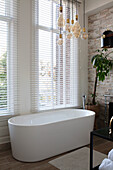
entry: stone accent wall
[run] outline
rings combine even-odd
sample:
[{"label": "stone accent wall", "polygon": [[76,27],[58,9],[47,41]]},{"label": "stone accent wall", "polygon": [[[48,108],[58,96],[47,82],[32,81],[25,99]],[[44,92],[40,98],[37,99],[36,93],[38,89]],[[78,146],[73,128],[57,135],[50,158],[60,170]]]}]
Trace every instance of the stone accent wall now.
[{"label": "stone accent wall", "polygon": [[[101,36],[103,32],[107,29],[113,30],[113,7],[103,10],[96,14],[88,17],[88,32],[89,36],[88,45],[88,102],[90,103],[92,99],[91,95],[93,92],[94,86],[95,74],[95,70],[92,65],[91,62],[91,60],[92,56],[96,54],[95,51],[96,50],[100,48],[101,48]],[[97,91],[97,95],[96,102],[97,100],[102,107],[101,108],[100,118],[103,119],[104,119],[104,101],[105,99],[103,95],[106,94],[113,94],[113,68],[110,72],[110,75],[107,77],[106,78],[104,82],[99,82],[98,80]],[[109,58],[113,60],[113,54],[111,54]],[[107,100],[110,101],[112,101],[112,98],[111,98]],[[109,49],[109,50],[113,50],[113,49]]]}]

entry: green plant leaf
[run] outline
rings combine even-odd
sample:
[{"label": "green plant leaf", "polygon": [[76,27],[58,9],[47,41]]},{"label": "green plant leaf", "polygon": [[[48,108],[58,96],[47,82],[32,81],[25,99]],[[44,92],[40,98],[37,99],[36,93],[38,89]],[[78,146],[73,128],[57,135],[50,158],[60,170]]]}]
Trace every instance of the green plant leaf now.
[{"label": "green plant leaf", "polygon": [[[106,58],[112,53],[113,53],[113,51],[109,52],[108,53],[108,49],[98,49],[96,50],[97,54],[92,57],[91,62],[93,65],[93,66],[96,70],[96,77],[98,78],[97,80],[104,82],[103,81],[105,80],[106,76],[109,76],[109,73],[112,68],[113,62]],[[96,92],[97,91],[95,91],[94,92],[94,94],[92,94],[92,96],[94,100],[92,100],[94,105],[95,100]],[[95,79],[95,83],[96,83],[95,85],[97,86],[96,78]],[[95,89],[96,90],[96,89],[94,86],[94,91]]]}]

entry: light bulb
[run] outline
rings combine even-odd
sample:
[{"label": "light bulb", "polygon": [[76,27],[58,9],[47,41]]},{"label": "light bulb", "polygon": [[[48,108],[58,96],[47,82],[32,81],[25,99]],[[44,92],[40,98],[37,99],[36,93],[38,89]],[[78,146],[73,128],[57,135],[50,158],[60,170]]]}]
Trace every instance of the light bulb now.
[{"label": "light bulb", "polygon": [[63,26],[64,28],[65,23],[65,19],[64,21],[62,10],[62,6],[60,6],[60,11],[58,21],[58,27],[62,28]]},{"label": "light bulb", "polygon": [[59,38],[58,43],[58,45],[62,46],[63,44],[63,39]]},{"label": "light bulb", "polygon": [[68,22],[65,27],[65,30],[69,32],[70,32],[70,24]]},{"label": "light bulb", "polygon": [[57,41],[58,45],[61,45],[59,46],[63,45],[63,41],[62,34],[59,35],[59,40]]},{"label": "light bulb", "polygon": [[81,35],[81,38],[85,40],[88,38],[88,34],[86,32],[85,28],[83,28],[83,31]]},{"label": "light bulb", "polygon": [[75,38],[79,38],[81,32],[81,28],[79,23],[78,20],[78,15],[76,15],[76,21],[72,28],[72,31],[75,37]]},{"label": "light bulb", "polygon": [[67,19],[67,24],[66,22],[65,30],[68,32],[70,32],[70,26],[69,19]]},{"label": "light bulb", "polygon": [[73,36],[74,34],[75,38],[79,38],[80,34],[79,36],[79,33],[75,33],[74,31]]},{"label": "light bulb", "polygon": [[[69,22],[69,19],[67,19],[67,24],[69,24],[69,27],[68,26],[68,31],[67,29],[68,33],[66,37],[67,39],[71,39],[73,35],[71,32],[71,29],[72,25],[70,25]],[[74,20],[72,20],[71,22],[73,25],[74,21]]]},{"label": "light bulb", "polygon": [[[74,35],[77,35],[77,37],[79,37],[81,32],[81,28],[79,23],[80,22],[76,21],[72,28],[72,31]],[[76,36],[75,36],[75,37],[76,37]]]},{"label": "light bulb", "polygon": [[68,33],[66,37],[67,39],[71,39],[73,35],[72,33]]}]

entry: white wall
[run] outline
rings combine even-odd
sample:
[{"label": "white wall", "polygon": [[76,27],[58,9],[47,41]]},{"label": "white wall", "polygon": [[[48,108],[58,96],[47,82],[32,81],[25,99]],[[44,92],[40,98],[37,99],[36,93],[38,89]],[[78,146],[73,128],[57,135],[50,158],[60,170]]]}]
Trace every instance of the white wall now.
[{"label": "white wall", "polygon": [[0,115],[0,144],[7,143],[8,143],[10,139],[9,138],[8,122],[8,118],[12,117],[10,116],[12,115],[7,116],[9,115],[5,116],[7,115],[2,116],[4,115]]},{"label": "white wall", "polygon": [[30,74],[31,66],[30,68],[31,60],[31,38],[31,28],[32,10],[32,1],[30,0],[20,0],[20,8],[19,17],[19,21],[18,26],[19,24],[18,32],[19,30],[18,39],[18,66],[19,64],[18,72],[19,78],[18,76],[19,86],[19,95],[20,113],[23,114],[29,114],[31,110],[31,106],[30,89]]},{"label": "white wall", "polygon": [[[81,90],[81,97],[80,95],[81,99],[81,106],[82,104],[82,97],[85,93],[86,97],[87,100],[88,92],[88,40],[81,40],[80,38],[80,48],[79,46],[80,54],[80,80],[81,88],[80,86]],[[81,4],[81,9],[80,14],[82,14],[78,17],[80,17],[80,24],[82,29],[83,27],[83,4]],[[88,21],[88,17],[86,16],[85,22],[86,21],[85,25],[86,27],[86,32],[88,29],[87,30]]]},{"label": "white wall", "polygon": [[[31,60],[31,21],[32,15],[31,17],[32,4],[31,6],[32,1],[30,0],[20,0],[20,2],[19,21],[18,26],[19,24],[18,31],[18,56],[19,54],[18,61],[18,66],[19,64],[18,71],[18,76],[19,74],[18,81],[18,89],[20,110],[19,110],[21,114],[29,114],[31,111],[31,107],[30,88],[30,74],[31,66],[30,68]],[[8,124],[8,119],[12,116],[10,115],[0,115],[0,144],[6,143],[10,141],[9,137]]]}]

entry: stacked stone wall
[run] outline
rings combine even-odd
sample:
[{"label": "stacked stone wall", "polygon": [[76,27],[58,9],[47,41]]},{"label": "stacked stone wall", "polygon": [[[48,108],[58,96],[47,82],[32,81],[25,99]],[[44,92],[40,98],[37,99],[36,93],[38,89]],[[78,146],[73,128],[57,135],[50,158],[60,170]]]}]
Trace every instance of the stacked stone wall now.
[{"label": "stacked stone wall", "polygon": [[[96,50],[101,48],[101,36],[104,31],[108,29],[112,30],[113,32],[113,7],[103,10],[96,14],[88,17],[88,33],[89,37],[88,44],[88,103],[91,103],[92,99],[91,94],[93,93],[95,76],[95,70],[92,65],[91,62],[91,60],[92,56],[96,54]],[[109,76],[107,76],[104,82],[99,82],[98,80],[97,89],[97,94],[96,101],[98,101],[101,106],[100,117],[102,119],[104,119],[104,105],[105,99],[104,95],[107,94],[112,94],[113,96],[113,68],[110,72]],[[109,58],[112,60],[113,60],[113,54],[111,54]],[[113,98],[108,98],[108,102],[111,101],[113,101]],[[113,49],[109,49],[109,51],[113,51]]]}]

